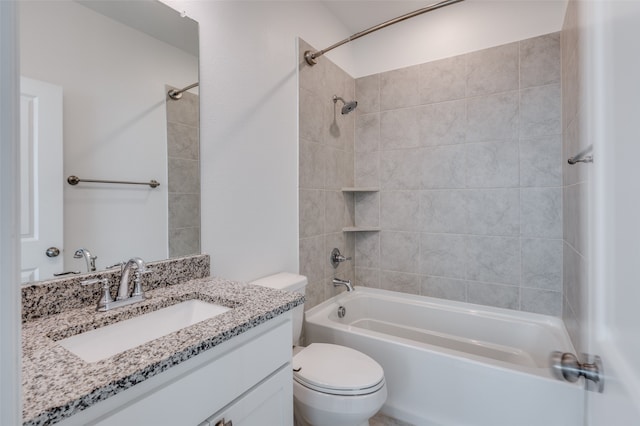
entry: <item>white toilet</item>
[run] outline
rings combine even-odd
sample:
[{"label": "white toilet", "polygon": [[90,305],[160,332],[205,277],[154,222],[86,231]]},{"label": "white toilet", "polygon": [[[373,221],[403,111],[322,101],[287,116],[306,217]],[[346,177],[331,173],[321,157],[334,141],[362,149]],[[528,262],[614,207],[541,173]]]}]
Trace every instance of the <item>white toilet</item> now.
[{"label": "white toilet", "polygon": [[[306,347],[297,346],[302,329],[304,306],[300,305],[293,310],[293,342],[294,348],[292,365],[294,372],[294,416],[296,425],[329,426],[369,426],[368,419],[378,412],[387,398],[387,390],[382,367],[373,359],[362,353],[350,348],[333,344],[313,343]],[[280,273],[253,281],[252,284],[304,294],[307,280],[304,276],[288,273]]]}]

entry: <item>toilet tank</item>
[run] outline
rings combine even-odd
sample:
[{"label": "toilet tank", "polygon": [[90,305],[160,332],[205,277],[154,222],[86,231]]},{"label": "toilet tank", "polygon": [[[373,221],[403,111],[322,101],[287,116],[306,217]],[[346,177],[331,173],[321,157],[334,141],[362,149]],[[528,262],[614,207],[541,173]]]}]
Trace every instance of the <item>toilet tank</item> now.
[{"label": "toilet tank", "polygon": [[[307,282],[307,278],[304,276],[286,272],[282,272],[280,273],[264,277],[251,282],[251,284],[292,292],[295,292],[304,295]],[[292,344],[295,346],[299,344],[300,337],[302,329],[304,309],[304,305],[299,305],[293,309],[293,329]]]}]

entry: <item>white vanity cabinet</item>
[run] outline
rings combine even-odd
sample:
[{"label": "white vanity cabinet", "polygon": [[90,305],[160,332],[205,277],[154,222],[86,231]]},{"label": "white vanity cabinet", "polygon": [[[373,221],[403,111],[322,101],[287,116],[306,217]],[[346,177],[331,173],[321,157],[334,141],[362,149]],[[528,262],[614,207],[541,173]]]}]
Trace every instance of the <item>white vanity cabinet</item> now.
[{"label": "white vanity cabinet", "polygon": [[293,426],[293,392],[291,365],[291,312],[289,311],[187,360],[130,388],[93,405],[57,424],[64,426],[87,425],[112,426],[216,426],[220,425],[247,426],[256,425]]}]

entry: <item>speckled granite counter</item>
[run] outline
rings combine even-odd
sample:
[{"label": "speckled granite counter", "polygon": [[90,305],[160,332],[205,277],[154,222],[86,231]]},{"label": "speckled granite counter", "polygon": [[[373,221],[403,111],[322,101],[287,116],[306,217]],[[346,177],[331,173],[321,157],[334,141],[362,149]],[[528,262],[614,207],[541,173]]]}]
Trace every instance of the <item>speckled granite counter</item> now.
[{"label": "speckled granite counter", "polygon": [[[203,278],[147,292],[149,300],[103,313],[96,312],[94,306],[66,311],[49,317],[25,322],[23,328],[23,413],[24,425],[50,425],[170,368],[198,354],[222,343],[303,303],[303,296],[257,286],[214,278]],[[98,362],[86,363],[56,343],[57,340],[194,298],[234,308],[220,315]]]}]

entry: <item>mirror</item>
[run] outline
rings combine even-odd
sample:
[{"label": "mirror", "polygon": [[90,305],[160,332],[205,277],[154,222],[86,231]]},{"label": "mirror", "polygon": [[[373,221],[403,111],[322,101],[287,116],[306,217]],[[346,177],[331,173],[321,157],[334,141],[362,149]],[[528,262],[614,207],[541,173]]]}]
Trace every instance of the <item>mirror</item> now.
[{"label": "mirror", "polygon": [[[135,256],[150,261],[200,253],[199,103],[197,86],[183,92],[180,100],[172,100],[166,94],[171,88],[181,89],[198,82],[198,23],[156,0],[121,1],[111,0],[20,1],[21,133],[23,267],[22,282],[54,278],[53,274],[68,272],[86,273],[92,256],[98,271]],[[161,184],[155,189],[148,185],[84,182],[88,180],[147,182],[155,180]],[[67,177],[74,175],[82,180],[76,185],[67,184]]]}]

